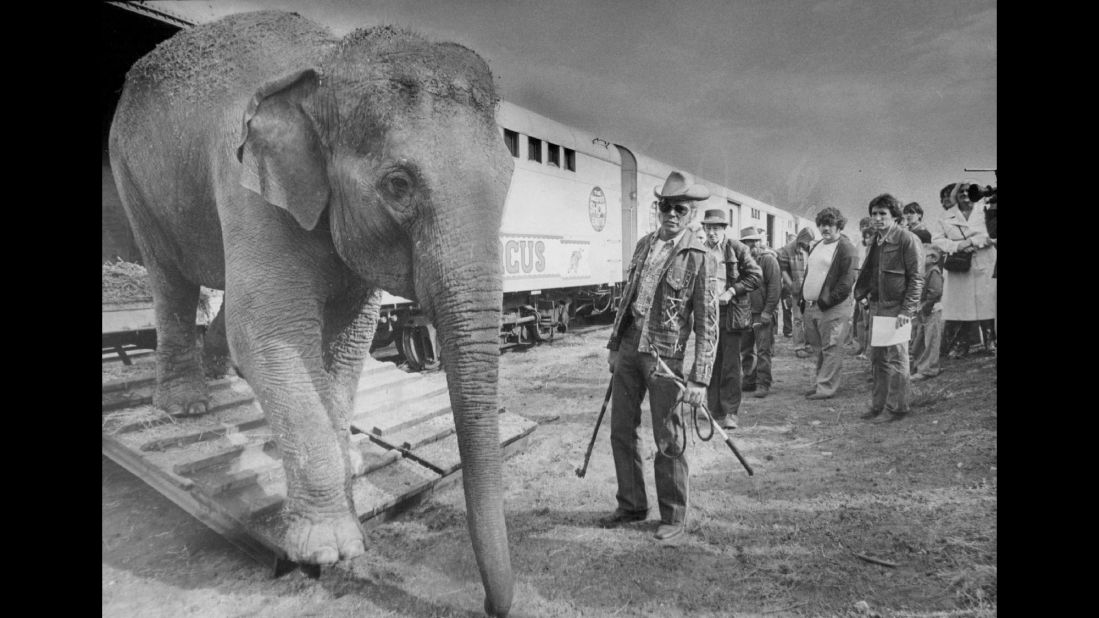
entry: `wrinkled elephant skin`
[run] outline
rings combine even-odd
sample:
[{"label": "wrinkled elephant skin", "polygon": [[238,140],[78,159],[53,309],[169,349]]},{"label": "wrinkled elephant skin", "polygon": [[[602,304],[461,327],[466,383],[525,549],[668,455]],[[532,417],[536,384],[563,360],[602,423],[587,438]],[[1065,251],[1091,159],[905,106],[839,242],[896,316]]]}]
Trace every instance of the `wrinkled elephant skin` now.
[{"label": "wrinkled elephant skin", "polygon": [[494,121],[496,97],[491,73],[482,58],[460,45],[428,42],[412,33],[387,27],[356,30],[342,39],[296,14],[266,11],[232,16],[180,32],[137,62],[129,72],[110,132],[110,154],[115,180],[153,288],[158,332],[156,406],[174,414],[204,413],[209,400],[195,343],[194,320],[200,285],[224,290],[224,329],[232,359],[255,392],[282,451],[287,483],[285,548],[292,560],[325,565],[364,552],[364,539],[350,494],[354,458],[349,453],[349,416],[357,381],[374,332],[381,289],[416,300],[438,330],[459,441],[469,529],[486,592],[486,611],[505,616],[511,607],[513,580],[503,510],[496,386],[501,290],[497,235],[513,164]]}]

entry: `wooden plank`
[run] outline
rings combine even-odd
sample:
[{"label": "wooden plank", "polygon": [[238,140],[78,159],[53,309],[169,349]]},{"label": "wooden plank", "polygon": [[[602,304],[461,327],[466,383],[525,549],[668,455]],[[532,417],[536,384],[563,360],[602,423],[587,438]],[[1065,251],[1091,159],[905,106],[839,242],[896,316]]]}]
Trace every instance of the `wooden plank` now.
[{"label": "wooden plank", "polygon": [[152,329],[156,328],[155,310],[152,306],[136,308],[114,309],[109,310],[105,305],[102,312],[102,333],[109,333]]},{"label": "wooden plank", "polygon": [[436,441],[446,437],[455,432],[455,428],[452,416],[448,414],[443,414],[405,428],[400,431],[387,433],[383,437],[386,443],[395,445],[403,449],[413,450],[427,443]]},{"label": "wooden plank", "polygon": [[[250,462],[241,462],[242,456],[248,453],[266,453],[270,451],[277,451],[276,439],[266,431],[260,433],[249,431],[242,434],[243,440],[230,440],[226,438],[221,440],[226,445],[220,449],[196,459],[185,461],[175,464],[173,468],[176,473],[185,476],[192,476],[203,469],[217,467],[225,467],[230,464],[235,464],[241,468],[249,468]],[[277,461],[280,457],[271,457]]]},{"label": "wooden plank", "polygon": [[[536,427],[531,427],[530,430],[511,438],[503,443],[501,448],[502,452],[502,457],[506,459],[520,452],[524,451],[528,447],[531,434]],[[435,491],[440,491],[456,483],[462,479],[463,473],[460,467],[453,472],[443,477],[438,481],[433,489]]]},{"label": "wooden plank", "polygon": [[373,442],[364,434],[353,434],[350,439],[353,447],[357,448],[362,456],[362,465],[356,475],[367,474],[391,463],[401,457],[401,453],[396,450],[385,448]]},{"label": "wooden plank", "polygon": [[205,501],[200,493],[190,491],[192,485],[190,481],[150,465],[133,451],[109,436],[102,436],[102,453],[155,489],[197,519],[232,543],[253,559],[274,569],[279,560],[286,560],[286,555],[277,542],[257,537],[249,532],[241,522],[223,513],[218,506]]},{"label": "wooden plank", "polygon": [[154,385],[156,379],[154,374],[146,377],[117,380],[104,382],[102,388],[103,394],[120,391],[132,390],[142,386]]},{"label": "wooden plank", "polygon": [[438,391],[427,393],[423,396],[384,408],[376,408],[376,412],[363,412],[352,417],[351,426],[359,431],[385,436],[389,435],[430,419],[450,413],[450,403],[449,394],[445,387]]},{"label": "wooden plank", "polygon": [[169,448],[183,446],[197,442],[212,440],[234,432],[241,432],[266,425],[266,418],[262,417],[212,429],[208,429],[150,441],[141,445],[140,450],[145,451],[162,451]]},{"label": "wooden plank", "polygon": [[[406,457],[415,460],[445,476],[456,472],[461,466],[457,434],[423,445],[405,453]],[[511,412],[502,412],[499,418],[501,443],[502,448],[529,434],[537,427],[536,423]],[[385,438],[371,436],[377,441],[381,441]]]},{"label": "wooden plank", "polygon": [[419,465],[402,458],[389,465],[354,479],[352,486],[352,498],[360,520],[370,519],[385,511],[414,498],[419,494],[430,491],[434,483],[440,478],[438,474]]},{"label": "wooden plank", "polygon": [[353,415],[360,413],[366,409],[381,409],[403,402],[423,397],[429,393],[434,394],[448,390],[445,381],[420,379],[416,380],[409,380],[405,379],[375,386],[370,386],[357,392],[355,396],[355,402]]},{"label": "wooden plank", "polygon": [[[274,480],[282,466],[281,456],[277,448],[276,441],[272,438],[267,441],[255,441],[246,446],[239,446],[221,450],[197,460],[175,464],[176,473],[190,478],[208,494],[214,497],[229,491],[241,490],[251,484],[263,484]],[[355,476],[366,474],[390,464],[401,457],[400,451],[387,449],[372,442],[365,435],[357,434],[351,438],[351,444],[362,456],[362,464]]]},{"label": "wooden plank", "polygon": [[364,361],[364,367],[360,374],[356,389],[357,391],[392,382],[408,379],[421,379],[422,375],[403,371],[392,363],[378,361],[370,357]]}]

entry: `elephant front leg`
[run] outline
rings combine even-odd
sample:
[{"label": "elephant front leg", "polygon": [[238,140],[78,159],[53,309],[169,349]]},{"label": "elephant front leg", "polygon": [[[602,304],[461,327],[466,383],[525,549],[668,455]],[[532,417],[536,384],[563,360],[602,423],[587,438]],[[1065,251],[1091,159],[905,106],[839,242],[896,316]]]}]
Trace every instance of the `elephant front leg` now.
[{"label": "elephant front leg", "polygon": [[335,405],[328,374],[324,369],[319,318],[289,319],[285,315],[296,313],[285,305],[280,305],[280,315],[274,316],[230,300],[227,327],[233,355],[254,392],[273,430],[280,449],[287,482],[287,498],[283,511],[289,525],[282,544],[290,559],[300,563],[331,564],[342,558],[350,558],[364,553],[364,536],[350,494],[346,438],[334,430],[328,411]]},{"label": "elephant front leg", "polygon": [[362,472],[363,460],[361,454],[349,446],[350,430],[349,424],[365,358],[369,352],[377,324],[381,295],[379,290],[365,289],[351,292],[328,303],[325,311],[324,344],[324,365],[330,377],[333,404],[329,411],[331,422],[347,451],[349,479]]}]

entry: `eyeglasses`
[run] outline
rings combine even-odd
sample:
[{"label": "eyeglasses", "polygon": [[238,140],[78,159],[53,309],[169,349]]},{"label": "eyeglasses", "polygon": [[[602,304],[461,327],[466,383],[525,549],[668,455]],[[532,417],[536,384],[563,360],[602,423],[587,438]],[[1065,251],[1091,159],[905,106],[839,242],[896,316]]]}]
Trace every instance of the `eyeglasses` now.
[{"label": "eyeglasses", "polygon": [[676,215],[681,217],[685,215],[690,211],[690,207],[686,205],[678,203],[674,205],[666,201],[660,201],[658,204],[658,208],[661,213],[667,213],[674,208]]}]

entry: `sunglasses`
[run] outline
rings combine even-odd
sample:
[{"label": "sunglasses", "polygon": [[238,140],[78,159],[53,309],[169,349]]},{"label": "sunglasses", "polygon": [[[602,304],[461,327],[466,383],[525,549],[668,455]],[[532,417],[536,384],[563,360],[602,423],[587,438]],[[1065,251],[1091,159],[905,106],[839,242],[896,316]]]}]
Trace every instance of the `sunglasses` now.
[{"label": "sunglasses", "polygon": [[662,213],[667,213],[674,208],[674,210],[677,216],[684,216],[690,211],[690,207],[683,204],[675,204],[674,206],[670,203],[666,201],[661,201],[658,205],[659,211]]}]

